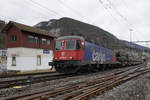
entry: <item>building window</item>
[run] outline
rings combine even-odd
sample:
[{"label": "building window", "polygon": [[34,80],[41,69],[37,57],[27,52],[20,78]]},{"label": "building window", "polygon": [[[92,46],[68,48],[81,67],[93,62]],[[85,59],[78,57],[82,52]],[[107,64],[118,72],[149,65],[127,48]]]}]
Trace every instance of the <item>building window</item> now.
[{"label": "building window", "polygon": [[35,37],[35,43],[38,44],[39,42],[39,38],[37,37]]},{"label": "building window", "polygon": [[63,45],[62,41],[56,41],[56,45],[55,49],[57,50],[61,50],[62,49],[62,45]]},{"label": "building window", "polygon": [[12,58],[12,66],[16,66],[16,57],[14,55]]},{"label": "building window", "polygon": [[46,39],[43,38],[42,40],[42,44],[50,45],[50,40]]},{"label": "building window", "polygon": [[15,35],[11,35],[10,38],[11,43],[12,42],[16,42],[17,38],[17,36]]},{"label": "building window", "polygon": [[47,40],[43,38],[42,40],[42,44],[47,44],[46,41]]},{"label": "building window", "polygon": [[80,49],[81,47],[81,45],[79,44],[81,44],[79,39],[78,41],[77,39],[76,44],[76,49]]},{"label": "building window", "polygon": [[29,35],[28,37],[28,41],[32,43],[36,42],[35,41],[35,40],[34,36]]},{"label": "building window", "polygon": [[50,45],[50,40],[47,40],[47,45]]},{"label": "building window", "polygon": [[37,65],[41,65],[41,56],[39,54],[37,57]]}]

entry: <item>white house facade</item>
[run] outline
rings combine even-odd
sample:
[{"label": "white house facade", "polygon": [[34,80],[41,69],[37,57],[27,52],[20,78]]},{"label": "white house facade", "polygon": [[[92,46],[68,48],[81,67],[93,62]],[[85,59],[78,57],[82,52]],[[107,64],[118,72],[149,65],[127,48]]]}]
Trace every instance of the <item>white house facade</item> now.
[{"label": "white house facade", "polygon": [[44,69],[49,69],[52,67],[47,64],[52,61],[53,57],[53,51],[51,50],[38,49],[30,48],[19,47],[17,48],[8,48],[7,51],[7,69],[10,70],[25,71],[39,70]]}]

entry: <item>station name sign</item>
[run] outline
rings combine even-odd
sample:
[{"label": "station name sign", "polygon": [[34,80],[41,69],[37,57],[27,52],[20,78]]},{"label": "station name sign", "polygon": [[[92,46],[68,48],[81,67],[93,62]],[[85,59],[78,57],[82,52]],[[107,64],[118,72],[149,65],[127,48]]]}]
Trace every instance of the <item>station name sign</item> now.
[{"label": "station name sign", "polygon": [[43,54],[50,54],[50,51],[48,50],[43,50]]}]

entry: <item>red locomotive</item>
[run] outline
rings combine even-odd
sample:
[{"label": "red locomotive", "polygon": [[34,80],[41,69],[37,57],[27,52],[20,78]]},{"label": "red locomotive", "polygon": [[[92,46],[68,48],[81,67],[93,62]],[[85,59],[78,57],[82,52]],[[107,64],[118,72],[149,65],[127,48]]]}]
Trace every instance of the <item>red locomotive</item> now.
[{"label": "red locomotive", "polygon": [[[49,66],[50,65],[54,67],[55,67],[56,71],[60,73],[75,73],[79,71],[92,71],[99,70],[106,67],[110,67],[114,66],[119,65],[129,60],[124,59],[125,57],[120,57],[120,54],[119,57],[116,57],[116,53],[114,51],[92,43],[87,42],[83,37],[77,36],[64,36],[62,37],[58,37],[60,38],[56,39],[56,43],[54,53],[54,57],[53,62],[49,62]],[[121,59],[123,58],[123,60]],[[122,62],[119,62],[120,61]]]}]

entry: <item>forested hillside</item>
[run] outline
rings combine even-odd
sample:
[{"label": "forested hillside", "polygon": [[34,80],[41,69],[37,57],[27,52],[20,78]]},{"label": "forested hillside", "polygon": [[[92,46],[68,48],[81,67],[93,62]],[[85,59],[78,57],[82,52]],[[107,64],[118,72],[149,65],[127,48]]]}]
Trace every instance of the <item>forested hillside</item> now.
[{"label": "forested hillside", "polygon": [[108,48],[115,48],[113,47],[117,48],[116,46],[120,47],[123,46],[125,47],[126,45],[123,43],[113,35],[110,33],[96,26],[95,26],[82,22],[69,18],[65,18],[67,17],[59,19],[58,20],[54,19],[49,21],[44,21],[37,24],[34,26],[38,28],[47,30],[51,32],[56,36],[61,36],[72,35],[76,35],[83,36],[87,41],[98,44],[99,45],[101,45]]}]

